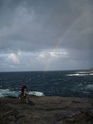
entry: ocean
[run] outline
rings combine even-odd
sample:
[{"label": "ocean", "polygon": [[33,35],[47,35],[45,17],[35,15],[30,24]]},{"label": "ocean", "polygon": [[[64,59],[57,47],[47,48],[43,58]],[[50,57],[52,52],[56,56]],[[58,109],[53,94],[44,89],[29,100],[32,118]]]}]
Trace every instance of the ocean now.
[{"label": "ocean", "polygon": [[22,72],[0,72],[0,97],[9,96],[15,96],[17,97],[20,91],[22,85],[24,82],[29,90],[29,94],[33,94],[39,96],[57,96],[68,97],[93,98],[93,71],[87,71],[81,70],[83,71],[76,70],[78,71],[50,71],[42,72],[44,71]]}]

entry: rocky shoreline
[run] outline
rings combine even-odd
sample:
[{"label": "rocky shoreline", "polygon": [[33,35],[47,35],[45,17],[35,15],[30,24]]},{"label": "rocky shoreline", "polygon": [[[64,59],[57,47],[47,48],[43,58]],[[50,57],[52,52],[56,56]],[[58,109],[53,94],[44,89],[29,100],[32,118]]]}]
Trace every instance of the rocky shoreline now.
[{"label": "rocky shoreline", "polygon": [[[66,97],[48,96],[36,97],[38,96],[30,95],[29,97],[30,103],[26,103],[26,101],[19,100],[18,98],[14,97],[8,97],[0,98],[0,124],[93,124],[93,98],[84,98]],[[31,103],[33,102],[34,104]]]}]

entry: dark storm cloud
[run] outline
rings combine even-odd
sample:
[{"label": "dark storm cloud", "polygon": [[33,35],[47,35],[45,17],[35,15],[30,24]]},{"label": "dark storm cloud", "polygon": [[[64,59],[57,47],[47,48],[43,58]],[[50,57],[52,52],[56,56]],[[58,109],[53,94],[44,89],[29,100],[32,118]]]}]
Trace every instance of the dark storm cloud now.
[{"label": "dark storm cloud", "polygon": [[[1,61],[7,61],[8,65],[9,63],[13,69],[14,65],[8,61],[9,59],[13,62],[18,62],[16,61],[17,59],[20,64],[19,65],[22,69],[22,61],[26,62],[23,57],[19,59],[18,51],[27,52],[39,53],[37,57],[32,57],[34,65],[39,65],[34,61],[38,61],[37,60],[41,62],[41,57],[46,63],[46,58],[51,57],[49,56],[55,57],[48,52],[50,51],[54,51],[55,55],[56,54],[55,50],[59,49],[63,50],[65,49],[68,55],[65,59],[62,53],[62,57],[55,58],[59,60],[55,60],[53,68],[56,64],[56,68],[64,67],[68,68],[73,66],[82,67],[85,60],[85,64],[88,67],[93,65],[93,58],[92,56],[93,50],[93,1],[91,0],[59,0],[0,0],[0,53],[3,54],[10,53],[6,59],[1,57]],[[68,62],[69,61],[74,63],[71,66]],[[46,50],[48,53],[43,53],[43,50]],[[18,64],[14,67],[18,69]],[[29,56],[28,60],[30,61],[31,56]],[[11,53],[14,53],[11,57]],[[62,65],[62,62],[66,64]],[[59,65],[58,66],[58,61],[59,61]],[[40,52],[42,53],[44,54],[40,54]],[[81,62],[81,66],[79,66],[80,64]],[[41,63],[40,66],[41,68]]]},{"label": "dark storm cloud", "polygon": [[[0,48],[4,50],[8,49],[15,50],[21,49],[24,50],[36,50],[44,48],[51,47],[55,46],[55,45],[57,41],[62,35],[74,21],[77,18],[87,9],[92,6],[89,2],[85,1],[79,1],[79,2],[71,0],[69,2],[62,0],[56,1],[58,0],[38,0],[40,1],[34,0],[26,0],[28,1],[23,0],[17,1],[19,0],[7,0],[9,1],[2,0],[0,4],[1,5],[0,9],[1,17],[2,17],[0,21],[1,27],[0,34],[1,32],[0,41]],[[88,42],[91,42],[89,38],[89,34],[90,32],[86,32],[85,34],[84,36],[79,36],[83,34],[82,33],[76,37],[74,37],[74,33],[72,37],[77,38],[75,42],[77,45],[77,42],[81,42],[81,43],[85,41],[85,45],[87,41],[87,39],[89,39]],[[73,41],[70,41],[70,45],[72,46],[74,44]],[[77,32],[81,30],[77,28],[76,34],[80,34]],[[87,22],[84,21],[83,23],[86,25]],[[92,14],[92,12],[91,12],[89,17],[89,19]],[[64,43],[65,41],[64,42],[63,40],[63,44],[67,45],[69,45]],[[83,6],[81,5],[82,3],[83,5]],[[89,22],[92,23],[92,21]],[[79,27],[81,26],[80,24]],[[86,34],[86,33],[87,33],[87,37]],[[92,38],[92,33],[91,36]],[[84,41],[83,39],[84,37]]]}]

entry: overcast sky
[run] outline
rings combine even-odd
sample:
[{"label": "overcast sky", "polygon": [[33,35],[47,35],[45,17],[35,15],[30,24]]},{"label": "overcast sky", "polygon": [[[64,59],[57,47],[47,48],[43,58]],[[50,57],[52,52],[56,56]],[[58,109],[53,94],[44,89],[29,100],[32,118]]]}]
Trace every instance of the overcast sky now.
[{"label": "overcast sky", "polygon": [[59,70],[64,70],[83,69],[87,69],[93,67],[93,0],[0,0],[0,72],[11,71],[36,71]]}]

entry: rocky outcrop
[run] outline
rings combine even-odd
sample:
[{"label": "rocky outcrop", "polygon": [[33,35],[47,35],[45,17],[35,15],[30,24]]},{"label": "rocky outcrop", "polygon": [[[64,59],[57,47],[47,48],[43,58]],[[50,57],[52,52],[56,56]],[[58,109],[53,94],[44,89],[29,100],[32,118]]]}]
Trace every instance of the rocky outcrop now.
[{"label": "rocky outcrop", "polygon": [[0,98],[0,124],[93,124],[93,99],[87,98],[81,98],[61,97],[49,96],[45,96],[39,97],[31,95],[29,98],[30,102],[28,103],[27,104],[25,100],[19,100],[18,98],[12,97],[8,97]]}]

